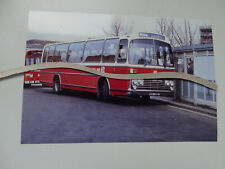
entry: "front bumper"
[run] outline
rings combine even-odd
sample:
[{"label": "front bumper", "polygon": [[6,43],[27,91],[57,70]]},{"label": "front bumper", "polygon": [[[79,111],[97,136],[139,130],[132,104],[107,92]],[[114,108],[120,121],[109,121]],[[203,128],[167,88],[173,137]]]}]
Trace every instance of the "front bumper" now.
[{"label": "front bumper", "polygon": [[130,87],[128,90],[127,95],[145,96],[173,96],[174,94],[174,84],[173,82],[171,86],[171,82],[167,80],[155,79],[145,79],[143,80],[131,80],[130,83]]},{"label": "front bumper", "polygon": [[24,84],[36,84],[41,82],[38,80],[34,80],[36,81],[24,81]]},{"label": "front bumper", "polygon": [[174,91],[168,90],[136,90],[130,89],[129,91],[128,89],[127,95],[134,96],[165,96],[172,97],[174,95]]}]

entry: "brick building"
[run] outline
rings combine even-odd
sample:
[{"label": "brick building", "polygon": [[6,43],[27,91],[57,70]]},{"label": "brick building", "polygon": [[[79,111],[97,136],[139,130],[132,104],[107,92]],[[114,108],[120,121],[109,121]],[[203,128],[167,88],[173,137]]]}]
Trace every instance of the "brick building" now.
[{"label": "brick building", "polygon": [[212,29],[211,26],[201,26],[200,29],[200,43],[202,44],[213,43]]}]

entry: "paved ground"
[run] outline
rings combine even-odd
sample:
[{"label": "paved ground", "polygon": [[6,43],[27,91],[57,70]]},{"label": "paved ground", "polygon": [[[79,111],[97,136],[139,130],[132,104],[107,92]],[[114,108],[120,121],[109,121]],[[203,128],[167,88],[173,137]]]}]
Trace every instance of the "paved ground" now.
[{"label": "paved ground", "polygon": [[24,88],[24,94],[22,120],[22,130],[21,143],[64,143],[87,142],[129,142],[182,141],[217,141],[217,121],[215,117],[207,116],[200,114],[196,111],[192,111],[173,106],[167,105],[161,102],[152,102],[149,104],[145,104],[137,99],[127,99],[114,97],[107,103],[97,100],[95,96],[90,94],[73,92],[66,92],[60,95],[53,94],[51,88]]},{"label": "paved ground", "polygon": [[217,111],[215,107],[210,107],[198,105],[193,105],[195,104],[184,102],[186,101],[178,100],[174,100],[174,98],[170,97],[163,97],[155,96],[151,96],[151,100],[152,99],[156,101],[165,103],[170,105],[174,105],[174,106],[183,108],[196,111],[200,113],[202,113],[207,115],[207,114],[212,116],[217,117]]}]

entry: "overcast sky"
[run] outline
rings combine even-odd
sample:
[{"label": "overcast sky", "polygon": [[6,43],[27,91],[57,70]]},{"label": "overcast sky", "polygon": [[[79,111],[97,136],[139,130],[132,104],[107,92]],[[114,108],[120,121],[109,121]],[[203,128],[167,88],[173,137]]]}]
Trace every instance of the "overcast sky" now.
[{"label": "overcast sky", "polygon": [[[118,16],[103,14],[78,13],[60,12],[54,12],[34,11],[30,11],[28,21],[28,28],[27,39],[36,39],[51,40],[62,41],[83,40],[89,38],[94,38],[105,37],[103,30],[103,28],[108,31],[110,28],[111,23],[114,18],[117,17],[121,18],[122,21],[128,25],[133,25],[133,32],[154,32],[156,29],[156,17],[138,16]],[[204,20],[189,20],[194,27],[203,25],[201,26],[211,25],[210,21]],[[172,18],[178,23],[183,23],[184,19],[178,18]]]}]

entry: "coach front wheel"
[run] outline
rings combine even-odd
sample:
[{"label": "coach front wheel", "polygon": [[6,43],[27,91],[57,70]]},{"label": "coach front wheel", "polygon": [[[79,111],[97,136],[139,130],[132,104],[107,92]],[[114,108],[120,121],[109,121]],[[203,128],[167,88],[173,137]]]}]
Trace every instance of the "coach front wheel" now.
[{"label": "coach front wheel", "polygon": [[107,81],[108,80],[104,78],[100,78],[98,82],[98,84],[97,95],[98,99],[105,101],[106,101],[108,100],[110,96],[109,87]]},{"label": "coach front wheel", "polygon": [[108,84],[106,80],[104,80],[102,88],[102,99],[103,101],[107,101],[109,98],[109,88]]},{"label": "coach front wheel", "polygon": [[150,96],[141,96],[141,99],[143,103],[148,104],[150,101]]}]

